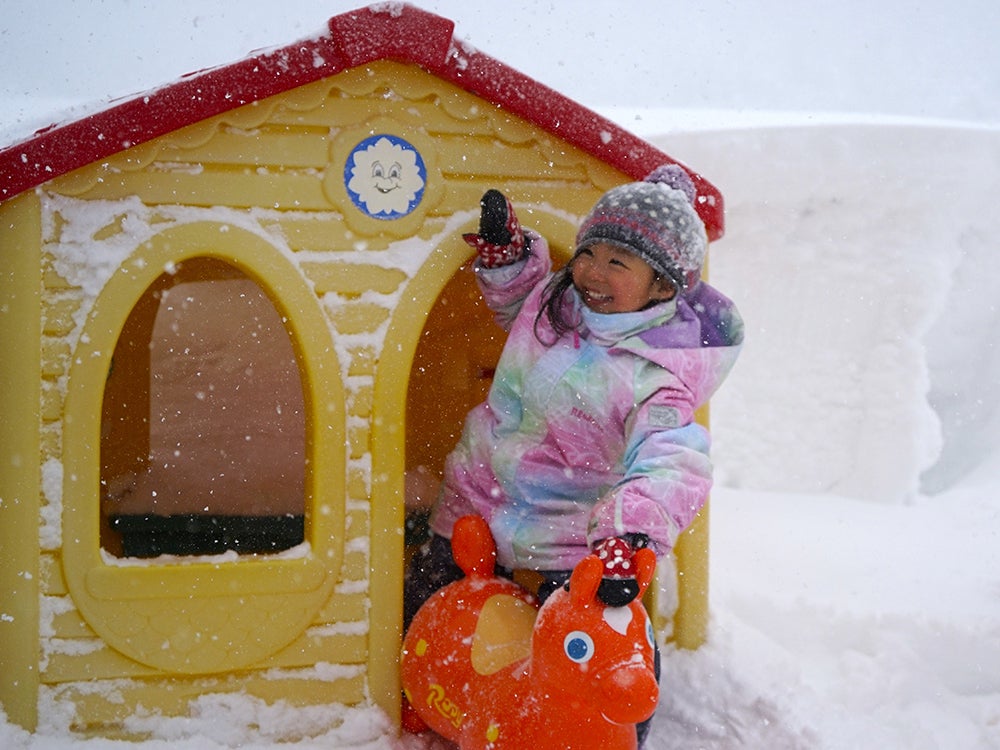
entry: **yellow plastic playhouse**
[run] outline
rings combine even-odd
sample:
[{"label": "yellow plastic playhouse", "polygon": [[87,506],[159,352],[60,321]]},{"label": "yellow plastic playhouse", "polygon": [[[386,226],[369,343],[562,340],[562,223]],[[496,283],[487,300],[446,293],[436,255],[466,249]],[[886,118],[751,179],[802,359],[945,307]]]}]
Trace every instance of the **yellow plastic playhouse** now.
[{"label": "yellow plastic playhouse", "polygon": [[[405,477],[433,476],[457,437],[465,412],[485,395],[502,340],[469,321],[488,316],[464,267],[471,254],[459,235],[476,227],[479,196],[494,185],[512,197],[524,222],[548,236],[557,253],[568,258],[578,220],[608,187],[643,176],[670,157],[595,114],[454,38],[452,22],[407,5],[383,4],[333,17],[322,35],[178,81],[0,150],[0,576],[0,701],[10,719],[31,730],[42,706],[62,705],[75,732],[116,736],[136,706],[182,716],[196,694],[233,691],[294,704],[373,704],[398,717]],[[703,517],[679,544],[680,601],[671,632],[680,646],[698,646],[706,624],[707,527]],[[692,171],[711,240],[722,235],[722,201],[717,189]]]}]

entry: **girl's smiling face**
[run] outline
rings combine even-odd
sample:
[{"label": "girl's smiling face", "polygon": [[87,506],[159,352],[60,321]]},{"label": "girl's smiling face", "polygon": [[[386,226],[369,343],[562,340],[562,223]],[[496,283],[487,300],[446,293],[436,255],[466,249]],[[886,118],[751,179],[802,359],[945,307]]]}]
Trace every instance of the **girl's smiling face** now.
[{"label": "girl's smiling face", "polygon": [[638,311],[652,303],[672,299],[675,294],[674,284],[668,279],[658,276],[651,266],[638,256],[609,243],[598,243],[578,251],[571,263],[571,272],[573,283],[585,305],[597,313],[621,313]]}]

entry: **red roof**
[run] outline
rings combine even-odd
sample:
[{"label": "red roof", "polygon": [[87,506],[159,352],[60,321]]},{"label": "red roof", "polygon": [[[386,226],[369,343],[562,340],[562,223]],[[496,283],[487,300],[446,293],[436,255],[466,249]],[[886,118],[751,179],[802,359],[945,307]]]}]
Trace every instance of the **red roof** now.
[{"label": "red roof", "polygon": [[[638,180],[660,164],[676,160],[603,117],[491,57],[453,38],[454,22],[409,5],[381,3],[330,18],[327,33],[216,68],[189,74],[176,82],[122,101],[94,115],[40,130],[29,139],[0,150],[0,201],[6,200],[58,176],[206,118],[383,58],[418,65],[428,72],[529,121]],[[684,164],[698,188],[698,210],[713,240],[722,236],[724,225],[722,196],[714,186]]]}]

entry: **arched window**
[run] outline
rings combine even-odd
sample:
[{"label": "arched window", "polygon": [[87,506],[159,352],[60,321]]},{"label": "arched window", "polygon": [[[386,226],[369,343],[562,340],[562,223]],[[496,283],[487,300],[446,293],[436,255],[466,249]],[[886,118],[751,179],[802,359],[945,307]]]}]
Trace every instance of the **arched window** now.
[{"label": "arched window", "polygon": [[305,415],[303,389],[295,352],[281,316],[260,285],[231,265],[215,258],[195,257],[174,265],[151,284],[131,312],[117,342],[104,392],[101,431],[102,549],[123,557],[217,554],[231,549],[239,553],[277,552],[300,544],[304,538],[305,496]]},{"label": "arched window", "polygon": [[86,622],[110,647],[141,664],[187,675],[229,671],[261,663],[301,636],[327,602],[339,578],[344,552],[346,463],[342,371],[321,305],[299,267],[263,237],[225,223],[194,222],[164,229],[124,258],[95,299],[74,348],[63,409],[62,570],[71,599]]}]

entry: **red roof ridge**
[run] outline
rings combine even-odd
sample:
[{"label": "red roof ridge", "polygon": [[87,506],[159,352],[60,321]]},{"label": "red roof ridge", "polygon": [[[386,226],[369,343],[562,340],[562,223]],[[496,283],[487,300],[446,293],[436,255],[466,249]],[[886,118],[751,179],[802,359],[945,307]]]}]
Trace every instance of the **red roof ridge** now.
[{"label": "red roof ridge", "polygon": [[[567,141],[635,179],[641,179],[656,166],[676,160],[616,124],[454,37],[454,22],[405,3],[383,2],[331,17],[325,33],[250,56],[234,63],[188,74],[177,81],[125,99],[97,113],[70,122],[48,126],[24,141],[0,149],[0,203],[47,181],[118,152],[202,120],[380,59],[416,64],[435,75],[518,116]],[[713,241],[723,235],[723,197],[713,185],[682,163],[691,175],[698,190],[697,208]]]}]

